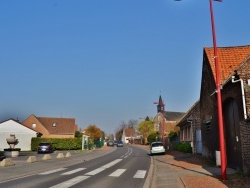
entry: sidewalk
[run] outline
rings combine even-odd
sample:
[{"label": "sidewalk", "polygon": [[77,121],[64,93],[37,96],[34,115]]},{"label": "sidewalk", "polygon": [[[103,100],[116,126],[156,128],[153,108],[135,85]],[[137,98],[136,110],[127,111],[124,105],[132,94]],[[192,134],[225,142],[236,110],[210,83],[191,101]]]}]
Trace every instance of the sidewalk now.
[{"label": "sidewalk", "polygon": [[[187,154],[180,152],[176,151],[172,151],[162,156],[153,156],[154,164],[154,174],[152,183],[150,187],[157,188],[165,187],[188,188],[198,188],[202,187],[211,188],[223,188],[227,187],[223,182],[218,179],[220,175],[220,167],[211,166],[202,156]],[[227,169],[227,173],[230,174],[235,173],[235,171],[231,169]]]},{"label": "sidewalk", "polygon": [[[220,180],[221,171],[220,167],[217,167],[204,157],[198,155],[188,154],[176,151],[167,151],[165,155],[157,155],[151,156],[151,166],[149,172],[149,178],[151,175],[152,179],[147,179],[145,185],[144,183],[144,188],[190,188],[224,188],[229,187]],[[227,169],[227,174],[234,174],[235,170],[231,169]],[[139,145],[137,146],[147,150],[149,150],[148,146]]]}]

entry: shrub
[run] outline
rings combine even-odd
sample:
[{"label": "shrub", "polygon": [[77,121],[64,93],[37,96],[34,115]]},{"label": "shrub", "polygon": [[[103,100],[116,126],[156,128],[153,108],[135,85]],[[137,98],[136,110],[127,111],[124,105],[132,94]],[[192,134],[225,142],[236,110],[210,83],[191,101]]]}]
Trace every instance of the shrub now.
[{"label": "shrub", "polygon": [[185,143],[187,142],[183,143],[178,143],[175,147],[174,149],[178,151],[184,152],[187,153],[192,153],[192,148],[190,143]]},{"label": "shrub", "polygon": [[31,143],[31,149],[32,151],[36,151],[39,143],[42,142],[48,142],[52,143],[53,146],[55,150],[77,150],[82,149],[82,138],[45,138],[33,137]]},{"label": "shrub", "polygon": [[152,144],[150,143],[157,141],[159,138],[160,137],[158,132],[153,132],[155,133],[151,133],[147,138],[147,139],[148,144]]}]

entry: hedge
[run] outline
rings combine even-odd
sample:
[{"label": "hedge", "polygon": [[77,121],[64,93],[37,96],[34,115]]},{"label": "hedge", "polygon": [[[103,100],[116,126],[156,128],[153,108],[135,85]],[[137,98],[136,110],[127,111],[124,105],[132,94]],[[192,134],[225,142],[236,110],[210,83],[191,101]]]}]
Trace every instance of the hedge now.
[{"label": "hedge", "polygon": [[37,151],[38,144],[41,142],[48,142],[52,143],[54,149],[57,150],[78,150],[82,149],[82,138],[47,138],[33,137],[31,141],[31,150],[33,151]]},{"label": "hedge", "polygon": [[174,148],[175,150],[187,153],[192,153],[192,148],[190,143],[178,143]]}]

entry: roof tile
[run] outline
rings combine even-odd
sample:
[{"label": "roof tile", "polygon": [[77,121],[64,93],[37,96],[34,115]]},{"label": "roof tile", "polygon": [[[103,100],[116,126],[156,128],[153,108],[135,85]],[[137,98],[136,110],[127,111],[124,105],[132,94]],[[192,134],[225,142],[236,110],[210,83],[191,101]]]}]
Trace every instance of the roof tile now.
[{"label": "roof tile", "polygon": [[[250,45],[246,45],[248,46],[244,46],[224,47],[219,47],[217,48],[218,54],[218,58],[220,74],[221,83],[225,82],[228,78],[237,68],[244,60],[250,53]],[[204,50],[208,58],[214,77],[214,79],[216,79],[215,72],[214,55],[214,51],[213,48],[204,48]]]}]

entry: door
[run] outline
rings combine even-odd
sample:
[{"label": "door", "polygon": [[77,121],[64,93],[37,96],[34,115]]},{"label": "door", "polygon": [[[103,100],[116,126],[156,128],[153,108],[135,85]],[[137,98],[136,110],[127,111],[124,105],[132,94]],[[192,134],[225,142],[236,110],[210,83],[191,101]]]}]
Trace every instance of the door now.
[{"label": "door", "polygon": [[240,132],[239,125],[239,115],[237,102],[233,99],[231,99],[227,101],[223,107],[224,115],[224,127],[226,144],[227,164],[229,167],[242,170],[242,159],[241,146]]},{"label": "door", "polygon": [[201,134],[201,130],[196,130],[196,153],[201,154],[202,154],[202,141]]}]

